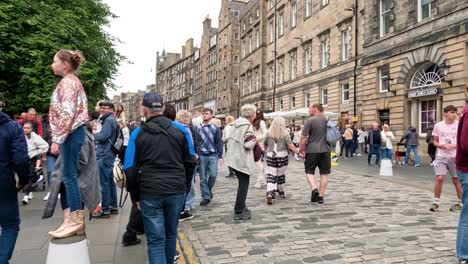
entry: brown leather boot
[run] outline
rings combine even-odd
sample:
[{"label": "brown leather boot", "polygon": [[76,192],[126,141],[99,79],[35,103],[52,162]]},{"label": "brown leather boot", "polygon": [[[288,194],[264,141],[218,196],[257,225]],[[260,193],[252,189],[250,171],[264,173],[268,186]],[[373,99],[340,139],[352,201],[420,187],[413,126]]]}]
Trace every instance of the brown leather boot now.
[{"label": "brown leather boot", "polygon": [[65,228],[67,224],[70,220],[70,209],[68,208],[63,211],[64,215],[64,220],[61,226],[59,226],[56,230],[48,232],[49,236],[53,236],[53,234],[60,232],[65,229]]},{"label": "brown leather boot", "polygon": [[84,210],[77,210],[70,213],[70,219],[63,230],[59,232],[53,234],[52,237],[57,238],[62,238],[71,237],[71,236],[84,234],[85,229],[84,218]]}]

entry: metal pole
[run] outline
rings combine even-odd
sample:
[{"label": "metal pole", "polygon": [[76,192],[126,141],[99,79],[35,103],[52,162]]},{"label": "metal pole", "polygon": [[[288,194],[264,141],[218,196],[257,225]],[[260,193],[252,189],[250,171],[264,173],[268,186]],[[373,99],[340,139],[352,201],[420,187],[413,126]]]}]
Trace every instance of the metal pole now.
[{"label": "metal pole", "polygon": [[276,87],[276,81],[277,61],[277,16],[277,0],[275,0],[274,11],[274,63],[273,90],[272,100],[273,100],[272,110],[274,113],[275,109],[275,105]]},{"label": "metal pole", "polygon": [[354,33],[354,64],[353,85],[353,94],[354,92],[353,101],[353,116],[356,117],[357,115],[357,76],[358,56],[358,11],[359,13],[358,6],[358,0],[354,0],[354,18],[355,22]]}]

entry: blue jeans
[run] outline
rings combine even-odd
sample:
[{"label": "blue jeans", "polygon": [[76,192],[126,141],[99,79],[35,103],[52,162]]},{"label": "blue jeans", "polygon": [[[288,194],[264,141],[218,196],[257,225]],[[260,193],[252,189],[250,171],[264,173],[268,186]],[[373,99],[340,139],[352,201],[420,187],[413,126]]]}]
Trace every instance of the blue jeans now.
[{"label": "blue jeans", "polygon": [[413,150],[415,157],[415,165],[421,164],[420,163],[420,158],[418,152],[418,146],[410,146],[408,145],[406,146],[407,150],[405,160],[405,164],[408,164],[408,161],[410,157],[411,151],[412,150]]},{"label": "blue jeans", "polygon": [[78,171],[79,157],[82,145],[84,144],[85,138],[85,127],[81,126],[68,136],[65,142],[61,146],[62,165],[61,167],[63,178],[63,182],[65,186],[67,195],[67,204],[70,208],[71,212],[78,210],[82,210],[82,201],[80,189],[78,181]]},{"label": "blue jeans", "polygon": [[111,208],[117,208],[117,203],[116,192],[117,194],[115,183],[113,179],[113,165],[115,158],[101,157],[97,159],[101,190],[102,200],[102,212],[109,213]]},{"label": "blue jeans", "polygon": [[20,229],[20,223],[18,203],[16,191],[9,194],[1,194],[0,205],[0,263],[7,263],[11,257],[13,253],[18,234]]},{"label": "blue jeans", "polygon": [[147,240],[148,254],[148,259],[150,264],[157,264],[174,263],[175,251],[176,251],[177,231],[180,213],[183,206],[185,196],[183,193],[178,195],[173,195],[152,199],[143,199],[140,204],[141,206],[143,217],[143,221]]},{"label": "blue jeans", "polygon": [[194,170],[193,178],[192,179],[191,188],[190,192],[186,195],[185,206],[185,208],[183,209],[191,210],[193,206],[195,199],[195,189],[194,184],[195,186],[195,180],[196,170]]},{"label": "blue jeans", "polygon": [[379,144],[372,144],[374,145],[370,145],[370,147],[368,157],[368,163],[370,166],[371,162],[372,155],[376,155],[376,163],[374,164],[379,165],[380,163],[380,148],[381,148]]},{"label": "blue jeans", "polygon": [[51,177],[55,164],[57,160],[57,156],[47,155],[47,165],[46,163],[47,169],[47,181],[49,188],[50,186],[50,181]]},{"label": "blue jeans", "polygon": [[211,200],[213,195],[212,194],[212,190],[215,184],[218,171],[218,157],[215,153],[214,155],[210,155],[206,156],[200,155],[199,159],[200,159],[199,171],[200,175],[200,186],[202,198],[205,200]]},{"label": "blue jeans", "polygon": [[382,150],[381,148],[382,155],[382,159],[392,159],[392,150],[387,148],[383,148]]},{"label": "blue jeans", "polygon": [[463,207],[460,214],[458,229],[457,237],[456,254],[459,259],[468,259],[468,173],[463,173],[465,172],[458,171],[458,177],[460,181],[462,188],[462,201]]}]

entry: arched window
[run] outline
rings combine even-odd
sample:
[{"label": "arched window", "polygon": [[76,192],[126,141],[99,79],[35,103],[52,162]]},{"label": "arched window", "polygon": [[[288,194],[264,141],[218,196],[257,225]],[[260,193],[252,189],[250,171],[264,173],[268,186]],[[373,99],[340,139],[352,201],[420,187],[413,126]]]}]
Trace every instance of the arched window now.
[{"label": "arched window", "polygon": [[430,62],[423,64],[416,72],[413,76],[410,88],[413,89],[429,87],[439,85],[442,83],[442,76],[441,78],[442,73],[439,67],[435,64],[431,62]]}]

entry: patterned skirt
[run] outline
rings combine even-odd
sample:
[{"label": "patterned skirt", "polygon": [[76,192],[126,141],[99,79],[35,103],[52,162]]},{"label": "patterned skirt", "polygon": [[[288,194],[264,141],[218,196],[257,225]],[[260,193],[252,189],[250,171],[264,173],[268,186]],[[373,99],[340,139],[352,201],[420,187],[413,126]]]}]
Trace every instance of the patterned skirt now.
[{"label": "patterned skirt", "polygon": [[279,153],[268,152],[266,161],[267,165],[266,169],[267,181],[268,183],[279,184],[284,184],[285,182],[285,174],[287,170],[289,157],[287,152],[277,152]]}]

